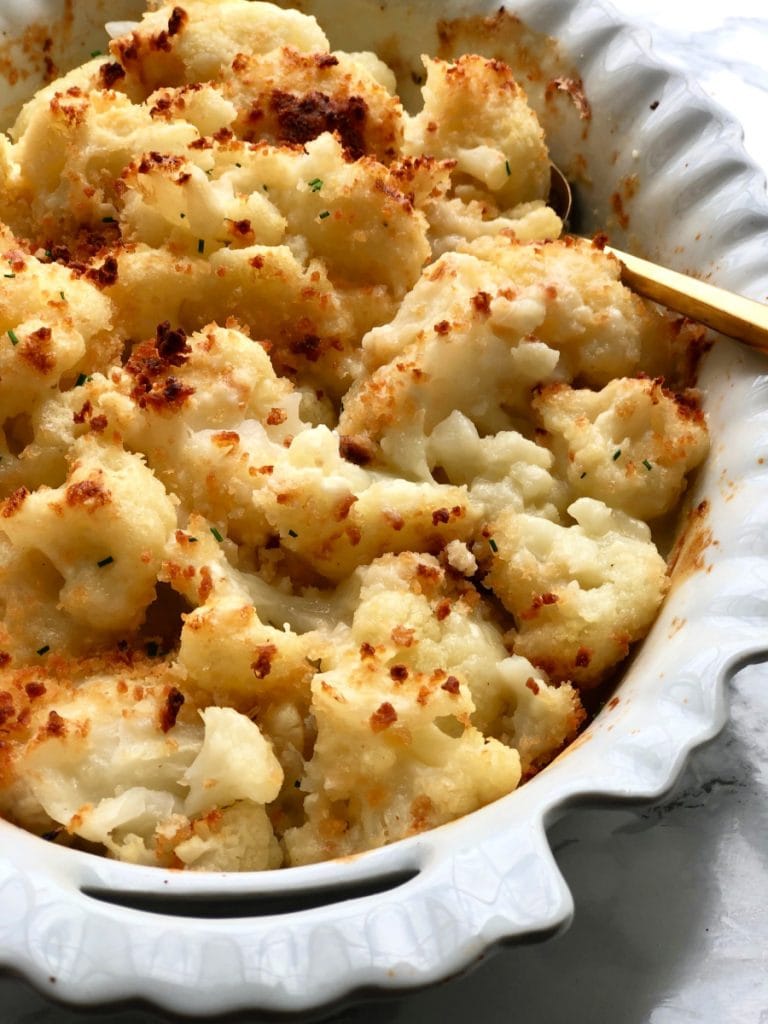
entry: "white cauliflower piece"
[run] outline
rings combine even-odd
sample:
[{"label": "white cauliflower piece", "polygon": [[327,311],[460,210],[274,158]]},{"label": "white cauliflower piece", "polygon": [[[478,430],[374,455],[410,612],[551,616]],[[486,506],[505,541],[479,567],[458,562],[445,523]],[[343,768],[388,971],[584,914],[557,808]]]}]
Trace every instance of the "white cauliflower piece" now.
[{"label": "white cauliflower piece", "polygon": [[542,129],[521,88],[507,65],[475,55],[465,55],[452,62],[422,58],[427,72],[427,81],[423,88],[424,109],[406,123],[404,150],[408,155],[427,154],[456,161],[455,174],[470,177],[488,189],[502,208],[546,197],[549,189],[549,159]]},{"label": "white cauliflower piece", "polygon": [[201,712],[205,728],[203,744],[195,759],[183,775],[182,783],[190,788],[184,806],[185,813],[191,817],[216,807],[226,807],[240,800],[248,800],[263,805],[275,799],[282,784],[283,772],[269,742],[262,734],[257,724],[232,708],[211,706]]},{"label": "white cauliflower piece", "polygon": [[312,683],[312,707],[317,723],[317,738],[302,788],[310,793],[305,802],[308,824],[285,835],[290,862],[301,863],[381,844],[452,819],[516,787],[522,767],[518,751],[481,732],[493,715],[509,717],[505,740],[513,735],[524,753],[523,771],[544,757],[542,738],[559,737],[555,750],[574,734],[580,719],[578,698],[567,685],[552,699],[543,676],[528,665],[543,694],[536,711],[526,705],[538,699],[513,670],[504,666],[506,655],[498,627],[482,616],[478,594],[469,583],[451,582],[434,558],[410,554],[384,557],[358,573],[360,591],[349,631],[340,630]]},{"label": "white cauliflower piece", "polygon": [[129,85],[151,91],[161,85],[175,85],[207,81],[225,73],[239,55],[267,54],[283,45],[291,46],[300,51],[328,53],[328,40],[313,17],[257,0],[186,0],[182,14],[179,7],[169,4],[144,14],[141,21],[132,31],[110,42],[111,53],[129,73]]},{"label": "white cauliflower piece", "polygon": [[23,489],[15,493],[3,504],[0,529],[17,550],[39,550],[61,575],[60,607],[79,624],[107,635],[137,628],[155,594],[155,585],[165,544],[176,523],[175,504],[140,458],[116,447],[103,445],[91,438],[85,438],[73,447],[71,468],[65,483],[57,489],[42,488],[30,494]]},{"label": "white cauliflower piece", "polygon": [[549,450],[514,431],[504,431],[481,438],[474,424],[460,412],[456,411],[437,425],[428,438],[426,452],[430,470],[445,475],[451,483],[467,485],[471,501],[482,508],[485,517],[490,518],[506,509],[536,513],[557,520],[564,489],[554,474],[554,460]]},{"label": "white cauliflower piece", "polygon": [[281,850],[264,807],[247,800],[241,800],[223,809],[193,821],[182,830],[171,832],[174,854],[185,868],[193,870],[217,871],[252,871],[280,868],[283,859]]},{"label": "white cauliflower piece", "polygon": [[568,381],[578,378],[583,385],[600,388],[616,377],[635,376],[641,371],[652,378],[662,376],[671,382],[686,374],[685,358],[690,346],[700,344],[702,328],[674,322],[621,283],[619,261],[588,241],[571,237],[541,244],[523,244],[500,235],[468,242],[459,248],[504,272],[519,301],[524,297],[543,305],[542,315],[535,328],[535,336],[560,352],[559,376]]},{"label": "white cauliflower piece", "polygon": [[373,372],[348,391],[340,421],[341,433],[366,436],[380,444],[385,462],[405,475],[428,480],[424,438],[456,409],[469,418],[484,435],[516,427],[528,412],[533,386],[552,380],[559,359],[556,350],[530,337],[544,317],[543,302],[516,297],[504,276],[485,272],[482,262],[465,255],[448,254],[426,269],[417,285],[406,298],[392,323],[373,330],[362,341]]},{"label": "white cauliflower piece", "polygon": [[619,378],[598,392],[555,385],[545,388],[534,398],[533,406],[560,461],[561,477],[566,477],[574,495],[593,497],[644,521],[666,514],[678,502],[686,484],[686,475],[705,458],[708,448],[706,421],[696,404],[665,389],[660,380]]},{"label": "white cauliflower piece", "polygon": [[630,645],[648,631],[668,586],[665,563],[653,544],[648,526],[591,498],[580,498],[567,509],[577,523],[567,528],[535,516],[504,511],[488,525],[491,568],[485,580],[515,617],[516,629],[510,634],[515,650],[556,680],[572,680],[585,688],[597,684],[612,666],[627,655]]}]

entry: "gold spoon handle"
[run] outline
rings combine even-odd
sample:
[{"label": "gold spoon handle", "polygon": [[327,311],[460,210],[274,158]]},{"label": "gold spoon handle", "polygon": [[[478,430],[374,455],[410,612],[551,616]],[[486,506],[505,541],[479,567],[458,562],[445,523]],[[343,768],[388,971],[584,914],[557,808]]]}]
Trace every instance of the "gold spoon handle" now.
[{"label": "gold spoon handle", "polygon": [[622,263],[622,281],[634,291],[654,301],[763,352],[768,352],[768,305],[738,295],[702,281],[607,246],[606,251],[613,253]]}]

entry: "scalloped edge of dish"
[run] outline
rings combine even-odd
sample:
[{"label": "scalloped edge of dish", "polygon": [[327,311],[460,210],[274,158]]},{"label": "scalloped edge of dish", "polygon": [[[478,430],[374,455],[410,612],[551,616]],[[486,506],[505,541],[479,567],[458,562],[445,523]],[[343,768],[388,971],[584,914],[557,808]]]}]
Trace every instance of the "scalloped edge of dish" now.
[{"label": "scalloped edge of dish", "polygon": [[[552,765],[518,791],[452,824],[344,862],[345,885],[413,870],[415,877],[385,892],[289,914],[216,919],[153,914],[104,903],[80,891],[139,891],[188,899],[333,888],[339,881],[339,861],[263,874],[201,876],[130,867],[47,844],[1,821],[0,879],[2,960],[54,997],[81,1005],[140,999],[191,1017],[247,1009],[276,1012],[316,1011],[362,989],[401,990],[440,981],[467,968],[490,946],[508,939],[530,939],[565,928],[573,912],[573,902],[546,840],[546,826],[579,799],[656,799],[671,786],[691,750],[717,733],[726,719],[724,684],[742,664],[765,656],[768,609],[755,600],[768,581],[768,539],[760,536],[760,509],[768,508],[768,470],[760,462],[768,435],[768,384],[762,359],[722,341],[707,360],[701,386],[711,388],[707,408],[718,443],[695,488],[694,501],[708,500],[717,553],[694,576],[679,580],[610,704]],[[523,0],[514,9],[532,28],[570,40],[566,47],[579,54],[587,91],[603,123],[584,144],[587,161],[620,142],[623,122],[632,130],[615,170],[615,182],[630,167],[651,184],[639,190],[634,214],[643,226],[638,243],[673,260],[681,241],[688,264],[747,294],[764,295],[768,285],[759,238],[768,226],[764,177],[742,152],[738,126],[685,80],[656,61],[638,31],[626,27],[602,0]],[[606,210],[612,183],[607,177],[581,198],[587,209]],[[661,118],[648,116],[648,93],[663,95]],[[499,5],[476,3],[461,6],[484,14]],[[659,179],[653,172],[659,161],[673,170]],[[735,481],[736,494],[723,488],[722,480]]]}]

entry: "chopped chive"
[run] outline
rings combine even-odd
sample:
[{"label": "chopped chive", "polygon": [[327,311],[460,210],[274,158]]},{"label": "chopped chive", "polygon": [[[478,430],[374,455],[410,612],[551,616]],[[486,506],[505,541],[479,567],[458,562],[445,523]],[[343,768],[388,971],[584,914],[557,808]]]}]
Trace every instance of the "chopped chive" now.
[{"label": "chopped chive", "polygon": [[323,182],[320,178],[316,178],[308,182],[309,187],[311,188],[312,192],[316,192],[320,191],[323,186]]},{"label": "chopped chive", "polygon": [[494,538],[489,538],[488,542],[491,549],[494,553],[498,553],[498,546]]},{"label": "chopped chive", "polygon": [[652,464],[646,459],[644,459],[642,464],[643,464],[647,471],[651,471],[652,469]]},{"label": "chopped chive", "polygon": [[63,290],[59,292],[62,301],[66,301],[66,297],[64,292]]},{"label": "chopped chive", "polygon": [[505,162],[505,167],[507,176],[511,176],[511,169],[510,164],[508,158]]},{"label": "chopped chive", "polygon": [[329,217],[330,215],[330,211],[324,211],[319,214],[319,219],[323,220]]},{"label": "chopped chive", "polygon": [[181,212],[180,214],[180,218],[183,219],[185,219],[185,215],[186,216],[184,212]]},{"label": "chopped chive", "polygon": [[7,332],[9,338],[13,346],[18,345],[19,341],[18,337],[13,329],[9,329]]},{"label": "chopped chive", "polygon": [[102,55],[102,51],[98,50],[92,50],[90,54],[91,58],[94,58]]},{"label": "chopped chive", "polygon": [[40,656],[47,654],[50,650],[50,645],[45,645],[40,648],[35,652]]},{"label": "chopped chive", "polygon": [[235,165],[237,168],[241,168],[242,166],[242,164],[238,162],[236,162]]},{"label": "chopped chive", "polygon": [[298,537],[298,533],[292,529],[289,529],[288,534],[289,536],[293,538],[297,538]]},{"label": "chopped chive", "polygon": [[159,652],[159,646],[157,642],[153,641],[146,642],[145,649],[146,653],[149,657],[153,658],[157,656]]},{"label": "chopped chive", "polygon": [[52,252],[50,249],[45,249],[44,252],[45,256],[51,261],[53,257]]},{"label": "chopped chive", "polygon": [[269,190],[268,186],[265,184],[263,184],[262,187],[265,192],[268,192]]},{"label": "chopped chive", "polygon": [[587,475],[587,472],[585,471],[581,473],[580,478],[580,479],[584,479]]},{"label": "chopped chive", "polygon": [[621,450],[619,449],[614,452],[612,459],[613,461],[617,461],[621,455]]},{"label": "chopped chive", "polygon": [[12,273],[7,273],[3,275],[6,278],[15,278],[17,274],[10,272]]},{"label": "chopped chive", "polygon": [[204,239],[199,239],[198,241],[197,250],[199,254],[203,254],[205,247],[205,243]]},{"label": "chopped chive", "polygon": [[97,566],[100,568],[106,567],[114,562],[114,558],[111,555],[104,558],[97,562]]},{"label": "chopped chive", "polygon": [[84,385],[88,379],[88,376],[84,373],[81,372],[78,376],[75,385],[77,387]]},{"label": "chopped chive", "polygon": [[116,223],[116,219],[111,216],[107,216],[102,218],[102,223]]},{"label": "chopped chive", "polygon": [[223,542],[223,536],[216,527],[210,527],[210,531],[214,537],[218,542]]}]

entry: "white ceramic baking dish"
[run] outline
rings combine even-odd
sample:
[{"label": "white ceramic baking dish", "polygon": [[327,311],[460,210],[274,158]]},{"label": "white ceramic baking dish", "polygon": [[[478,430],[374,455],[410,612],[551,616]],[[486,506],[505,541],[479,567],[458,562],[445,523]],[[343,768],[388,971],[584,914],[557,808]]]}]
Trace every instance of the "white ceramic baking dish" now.
[{"label": "white ceramic baking dish", "polygon": [[[553,859],[544,830],[564,808],[587,798],[654,798],[670,786],[691,748],[717,733],[725,718],[724,684],[738,667],[768,649],[768,476],[768,362],[723,340],[709,356],[701,378],[713,439],[713,451],[692,495],[693,504],[708,501],[708,512],[690,529],[688,549],[664,610],[609,703],[578,742],[535,779],[508,797],[449,826],[355,858],[267,874],[195,875],[128,866],[54,846],[0,821],[0,960],[60,999],[88,1005],[138,996],[180,1013],[201,1015],[247,1007],[272,1012],[313,1009],[362,988],[399,989],[433,982],[468,967],[485,949],[502,939],[540,937],[566,927],[573,912],[571,897]],[[511,9],[536,31],[558,37],[563,53],[558,57],[545,47],[544,76],[525,82],[542,111],[556,160],[579,176],[580,229],[608,226],[614,240],[758,298],[768,294],[768,208],[763,177],[744,156],[738,127],[676,75],[663,68],[601,0],[511,0]],[[21,39],[27,25],[46,25],[44,33],[26,31],[27,48],[5,41],[2,56],[31,75],[5,87],[0,102],[6,120],[45,67],[42,40],[53,39],[47,54],[61,69],[104,46],[103,21],[136,14],[136,0],[0,1],[0,26],[7,39]],[[406,73],[419,51],[436,51],[435,19],[496,12],[499,3],[476,0],[389,2],[318,0],[304,8],[319,11],[335,45],[392,49],[398,41]],[[567,78],[569,62],[576,64],[594,113],[590,124],[580,119]],[[563,81],[547,94],[546,85],[560,60]]]}]

